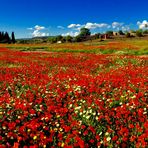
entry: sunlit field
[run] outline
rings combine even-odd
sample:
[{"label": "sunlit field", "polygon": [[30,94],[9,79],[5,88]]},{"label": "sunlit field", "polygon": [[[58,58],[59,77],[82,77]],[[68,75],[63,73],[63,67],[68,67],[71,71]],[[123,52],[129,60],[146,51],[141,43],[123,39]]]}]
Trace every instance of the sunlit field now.
[{"label": "sunlit field", "polygon": [[6,47],[20,51],[46,51],[57,52],[61,52],[84,53],[106,54],[112,54],[131,55],[147,55],[148,53],[148,40],[146,39],[124,39],[120,40],[114,39],[116,40],[106,40],[101,42],[98,40],[89,41],[82,43],[73,43],[55,44],[46,44],[48,43],[36,44],[0,44],[0,47]]},{"label": "sunlit field", "polygon": [[6,44],[0,45],[0,147],[27,148],[56,148],[60,147],[69,148],[97,148],[101,147],[118,148],[118,147],[125,148],[129,147],[134,148],[146,148],[148,144],[148,55],[148,41],[127,41],[117,41],[91,42],[67,44],[43,44],[25,45],[21,44],[11,45]]}]

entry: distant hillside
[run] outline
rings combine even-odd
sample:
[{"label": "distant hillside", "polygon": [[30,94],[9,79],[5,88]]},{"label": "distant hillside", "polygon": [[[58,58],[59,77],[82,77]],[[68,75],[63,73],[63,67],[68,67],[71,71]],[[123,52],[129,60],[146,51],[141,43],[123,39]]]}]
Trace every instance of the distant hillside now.
[{"label": "distant hillside", "polygon": [[43,37],[34,37],[31,39],[42,39],[42,40],[55,37],[56,36],[45,36]]}]

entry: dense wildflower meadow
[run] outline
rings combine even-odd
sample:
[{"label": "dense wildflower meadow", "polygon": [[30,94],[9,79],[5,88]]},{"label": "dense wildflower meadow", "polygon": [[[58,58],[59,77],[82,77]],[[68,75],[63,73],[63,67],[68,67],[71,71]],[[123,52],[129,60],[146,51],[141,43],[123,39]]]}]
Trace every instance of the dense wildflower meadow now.
[{"label": "dense wildflower meadow", "polygon": [[135,56],[111,54],[74,53],[54,52],[24,52],[12,50],[5,48],[0,48],[0,148],[10,147],[15,148],[56,148],[60,147],[69,148],[97,148],[102,147],[116,148],[118,147],[125,148],[129,147],[134,148],[146,148],[148,144],[148,56]]}]

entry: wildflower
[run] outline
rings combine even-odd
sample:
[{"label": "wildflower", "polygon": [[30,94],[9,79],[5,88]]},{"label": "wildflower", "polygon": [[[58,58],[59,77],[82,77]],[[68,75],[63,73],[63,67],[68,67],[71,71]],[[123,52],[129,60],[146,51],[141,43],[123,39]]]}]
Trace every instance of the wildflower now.
[{"label": "wildflower", "polygon": [[99,136],[102,135],[102,131],[101,133],[100,131]]},{"label": "wildflower", "polygon": [[6,128],[6,126],[1,127],[5,130]]},{"label": "wildflower", "polygon": [[81,111],[79,115],[81,116],[83,113]]},{"label": "wildflower", "polygon": [[61,147],[64,147],[65,143],[64,145],[64,142],[62,142]]},{"label": "wildflower", "polygon": [[35,136],[34,135],[33,140],[36,140],[37,138],[37,136]]},{"label": "wildflower", "polygon": [[109,141],[111,140],[111,137],[107,137],[106,140]]},{"label": "wildflower", "polygon": [[105,134],[106,136],[110,134],[108,133],[107,131]]},{"label": "wildflower", "polygon": [[86,116],[86,119],[89,119],[90,117],[91,116]]},{"label": "wildflower", "polygon": [[95,117],[96,113],[96,112],[94,112],[93,114]]}]

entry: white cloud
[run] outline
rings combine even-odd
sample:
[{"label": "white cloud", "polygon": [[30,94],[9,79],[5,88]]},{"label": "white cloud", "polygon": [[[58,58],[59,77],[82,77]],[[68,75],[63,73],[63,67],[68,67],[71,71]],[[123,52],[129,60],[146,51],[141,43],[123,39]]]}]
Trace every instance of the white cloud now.
[{"label": "white cloud", "polygon": [[71,24],[67,26],[69,27],[67,28],[74,28],[82,26],[79,24]]},{"label": "white cloud", "polygon": [[108,28],[110,26],[108,24],[104,23],[93,23],[87,22],[89,23],[86,23],[84,27],[90,29],[103,28]]},{"label": "white cloud", "polygon": [[81,28],[84,27],[88,29],[92,29],[103,28],[110,28],[110,25],[109,25],[105,23],[95,23],[87,22],[87,23],[82,25],[80,24],[72,24],[68,25],[69,30],[70,29],[74,29],[80,31]]},{"label": "white cloud", "polygon": [[62,34],[62,36],[66,36],[70,35],[70,36],[74,37],[78,35],[79,35],[80,32],[71,32],[73,31],[66,33]]},{"label": "white cloud", "polygon": [[112,28],[115,29],[117,28],[118,29],[123,26],[124,23],[117,22],[113,22],[112,24]]},{"label": "white cloud", "polygon": [[88,22],[89,23],[86,23],[84,27],[88,29],[94,29],[98,26],[97,25],[96,23],[92,23]]},{"label": "white cloud", "polygon": [[46,27],[37,25],[33,28],[35,28],[35,30],[41,30],[46,29],[44,28]]},{"label": "white cloud", "polygon": [[27,30],[33,30],[33,28],[27,28]]},{"label": "white cloud", "polygon": [[33,30],[32,34],[31,32],[32,37],[40,37],[49,36],[49,33],[45,32],[42,31],[46,29],[44,26],[35,25],[33,28],[26,28],[29,30]]},{"label": "white cloud", "polygon": [[131,28],[127,25],[125,26],[120,27],[122,28],[122,31],[129,31],[130,29]]},{"label": "white cloud", "polygon": [[57,26],[58,29],[64,29],[64,27],[62,26]]},{"label": "white cloud", "polygon": [[139,27],[139,29],[148,29],[148,21],[146,20],[145,20],[142,22],[138,21],[137,24]]},{"label": "white cloud", "polygon": [[38,30],[34,30],[32,34],[33,37],[40,37],[49,36],[49,33],[41,32]]}]

